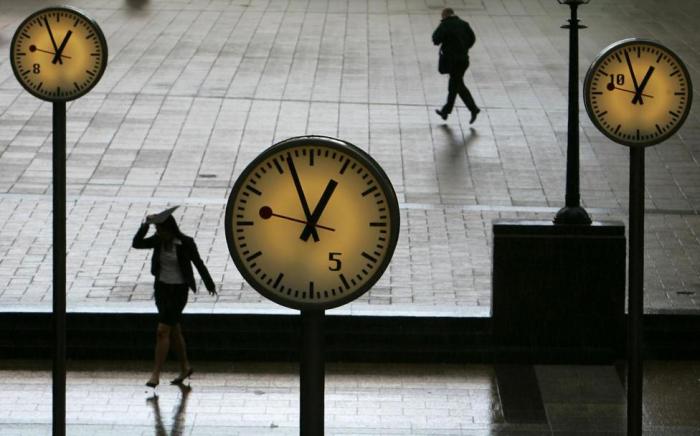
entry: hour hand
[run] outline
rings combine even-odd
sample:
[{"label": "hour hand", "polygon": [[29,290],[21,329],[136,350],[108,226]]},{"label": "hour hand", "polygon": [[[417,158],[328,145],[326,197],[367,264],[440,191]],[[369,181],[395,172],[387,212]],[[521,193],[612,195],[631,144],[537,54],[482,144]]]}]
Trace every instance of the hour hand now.
[{"label": "hour hand", "polygon": [[[327,185],[320,199],[300,236],[301,240],[307,241],[309,236],[312,232],[316,232],[317,223],[338,183],[334,180],[330,180]],[[317,242],[317,238],[313,239]]]},{"label": "hour hand", "polygon": [[57,50],[52,61],[55,65],[56,62],[62,63],[62,58],[61,60],[62,53],[69,39],[73,32],[69,30],[63,40],[60,47]]},{"label": "hour hand", "polygon": [[[286,160],[292,176],[297,193],[301,202],[306,221],[310,221],[311,213],[297,173],[292,157],[288,155]],[[310,231],[316,243],[319,239],[318,234],[316,228],[312,226]],[[308,241],[308,234],[305,239],[301,238]]]},{"label": "hour hand", "polygon": [[636,93],[632,101],[633,104],[639,101],[640,104],[643,104],[642,96],[647,94],[642,94],[654,70],[654,66],[650,66],[641,83],[639,87],[636,91]]}]

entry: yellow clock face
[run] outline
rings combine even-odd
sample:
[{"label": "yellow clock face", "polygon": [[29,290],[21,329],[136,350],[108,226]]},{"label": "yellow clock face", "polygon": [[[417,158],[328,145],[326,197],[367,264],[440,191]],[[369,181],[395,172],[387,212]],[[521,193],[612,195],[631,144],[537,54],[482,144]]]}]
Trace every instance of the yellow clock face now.
[{"label": "yellow clock face", "polygon": [[104,71],[107,61],[107,47],[105,39],[99,27],[95,22],[77,10],[66,7],[53,7],[38,11],[24,20],[15,33],[11,45],[11,63],[15,75],[24,88],[37,97],[49,101],[63,101],[75,99],[85,94],[98,82]]},{"label": "yellow clock face", "polygon": [[593,63],[588,72],[584,84],[584,101],[589,116],[598,129],[614,141],[629,146],[649,146],[663,141],[675,133],[683,123],[689,112],[692,99],[692,87],[690,77],[684,64],[676,54],[667,48],[652,41],[636,39],[627,39],[614,44],[604,50]]},{"label": "yellow clock face", "polygon": [[378,280],[388,265],[397,241],[399,229],[398,203],[392,186],[384,172],[368,154],[346,142],[324,137],[311,136],[288,139],[267,149],[246,168],[236,182],[228,200],[226,215],[226,235],[230,253],[237,267],[247,281],[264,296],[282,305],[296,309],[327,309],[344,304],[364,293]]}]

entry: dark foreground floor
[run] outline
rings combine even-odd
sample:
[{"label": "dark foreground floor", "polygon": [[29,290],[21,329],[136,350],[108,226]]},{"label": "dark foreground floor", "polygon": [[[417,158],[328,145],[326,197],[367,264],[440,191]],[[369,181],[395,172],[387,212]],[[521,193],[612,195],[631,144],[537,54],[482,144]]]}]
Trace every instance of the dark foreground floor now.
[{"label": "dark foreground floor", "polygon": [[[327,367],[325,407],[326,435],[464,435],[525,434],[530,435],[623,434],[625,426],[625,391],[618,372],[614,366],[373,365],[357,364],[332,364]],[[175,366],[170,366],[155,397],[143,385],[148,375],[149,362],[70,362],[67,391],[67,434],[72,435],[298,435],[299,386],[296,365],[290,364],[254,363],[196,363],[196,372],[188,386],[179,388],[166,383],[174,374]],[[700,362],[645,362],[645,434],[700,434]],[[2,361],[0,370],[0,435],[49,435],[51,431],[51,376],[48,362]]]}]

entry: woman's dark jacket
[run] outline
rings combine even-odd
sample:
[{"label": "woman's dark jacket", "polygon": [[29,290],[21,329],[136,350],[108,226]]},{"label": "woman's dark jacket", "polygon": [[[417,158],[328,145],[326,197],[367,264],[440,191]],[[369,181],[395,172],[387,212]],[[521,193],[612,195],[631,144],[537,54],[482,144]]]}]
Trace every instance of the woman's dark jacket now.
[{"label": "woman's dark jacket", "polygon": [[[215,289],[215,285],[208,271],[199,254],[194,240],[190,237],[182,234],[177,238],[181,240],[182,244],[176,244],[176,252],[179,265],[185,281],[189,288],[196,292],[196,286],[192,266],[194,263],[208,290]],[[148,238],[144,238],[148,231],[149,225],[144,222],[141,226],[134,237],[132,247],[138,249],[153,249],[154,251],[151,261],[151,272],[155,277],[157,281],[159,277],[160,261],[160,255],[162,243],[158,235],[156,234]]]}]

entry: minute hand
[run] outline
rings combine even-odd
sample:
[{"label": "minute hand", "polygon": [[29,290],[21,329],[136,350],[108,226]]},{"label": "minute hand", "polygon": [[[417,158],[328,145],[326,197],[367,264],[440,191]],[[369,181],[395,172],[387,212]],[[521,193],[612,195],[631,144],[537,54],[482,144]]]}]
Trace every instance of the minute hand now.
[{"label": "minute hand", "polygon": [[[311,213],[304,193],[292,158],[289,155],[287,158],[287,163],[291,173],[296,190],[303,208],[304,215],[307,221],[310,221]],[[315,241],[319,240],[317,231],[316,231],[315,227],[312,227],[311,232]],[[307,236],[305,240],[308,240],[308,234]]]},{"label": "minute hand", "polygon": [[[333,180],[330,180],[327,185],[319,201],[301,234],[300,237],[302,240],[307,241],[312,231],[315,231],[315,227],[333,192],[337,185],[337,182]],[[319,241],[316,238],[315,241]]]},{"label": "minute hand", "polygon": [[642,95],[642,94],[654,70],[654,66],[650,66],[641,83],[639,87],[636,91],[636,93],[632,101],[634,105],[638,100],[640,104],[643,104]]},{"label": "minute hand", "polygon": [[[44,22],[45,24],[50,37],[51,42],[53,46],[55,52],[58,52],[58,47],[56,43],[51,29],[47,19],[48,18],[44,17]],[[58,62],[62,64],[62,60],[58,57]],[[55,61],[52,63],[56,63]]]},{"label": "minute hand", "polygon": [[[629,69],[633,82],[635,93],[639,92],[639,88],[637,80],[632,66],[631,63],[627,50],[624,50],[625,59]],[[639,102],[641,104],[643,104],[643,101],[640,97]],[[633,103],[637,104],[636,103],[633,98]],[[637,96],[638,95],[635,95],[635,100]]]}]

